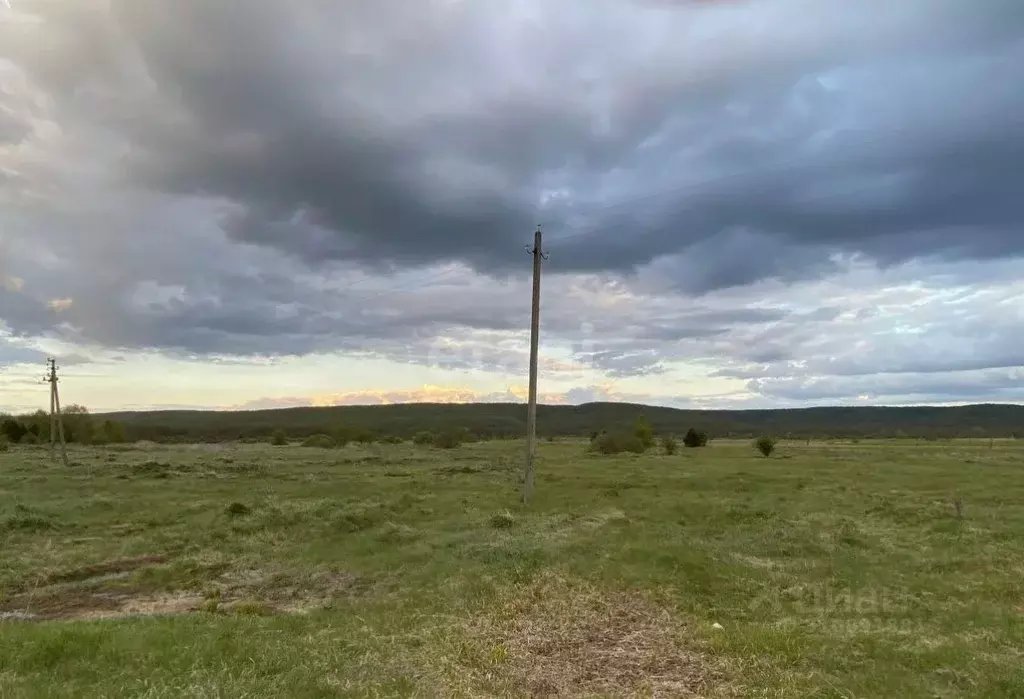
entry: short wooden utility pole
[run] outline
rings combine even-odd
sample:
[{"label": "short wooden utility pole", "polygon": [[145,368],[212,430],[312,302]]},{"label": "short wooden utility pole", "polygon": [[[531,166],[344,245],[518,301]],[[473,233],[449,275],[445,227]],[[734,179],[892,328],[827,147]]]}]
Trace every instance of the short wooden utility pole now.
[{"label": "short wooden utility pole", "polygon": [[50,384],[50,432],[49,437],[51,460],[56,461],[56,440],[59,436],[62,460],[65,466],[68,464],[65,435],[61,411],[58,385],[57,367],[54,358],[49,358],[48,363],[48,373],[44,380]]},{"label": "short wooden utility pole", "polygon": [[541,264],[546,257],[542,251],[542,234],[539,226],[535,233],[533,249],[528,251],[533,255],[533,276],[529,386],[527,421],[527,454],[524,479],[523,503],[528,505],[532,497],[534,486],[534,464],[536,449],[536,427],[538,364]]}]

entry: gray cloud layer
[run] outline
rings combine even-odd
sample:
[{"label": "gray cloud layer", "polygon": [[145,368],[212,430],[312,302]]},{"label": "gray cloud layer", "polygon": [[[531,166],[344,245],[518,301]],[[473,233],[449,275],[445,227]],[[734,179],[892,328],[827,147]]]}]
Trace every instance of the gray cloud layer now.
[{"label": "gray cloud layer", "polygon": [[[958,332],[982,334],[970,350],[921,352],[916,339],[886,340],[871,355],[849,356],[820,334],[835,331],[840,304],[763,301],[751,290],[767,280],[807,284],[842,272],[853,258],[889,266],[914,261],[1001,260],[1024,255],[1020,185],[1024,169],[1024,5],[1015,0],[905,0],[899,3],[792,0],[723,3],[575,2],[244,0],[38,0],[19,4],[0,20],[0,220],[7,244],[5,273],[24,279],[24,289],[0,288],[0,316],[14,335],[36,336],[64,322],[63,335],[110,347],[153,347],[198,354],[273,354],[339,350],[418,358],[451,333],[519,331],[525,324],[523,245],[536,222],[544,221],[552,254],[545,291],[545,332],[576,345],[592,339],[577,357],[616,378],[661,372],[673,359],[719,360],[721,374],[753,381],[752,388],[770,394],[770,382],[871,374],[876,370],[921,372],[1015,366],[1019,332],[997,331],[976,305]],[[599,300],[621,277],[631,290],[655,285],[641,306],[609,310]],[[457,266],[439,284],[436,265],[454,261],[505,282],[500,287]],[[926,337],[956,345],[946,318],[931,322]],[[695,292],[713,307],[699,314],[684,309]],[[45,302],[67,296],[75,305],[57,314]],[[507,351],[495,346],[485,365],[507,361]]]}]

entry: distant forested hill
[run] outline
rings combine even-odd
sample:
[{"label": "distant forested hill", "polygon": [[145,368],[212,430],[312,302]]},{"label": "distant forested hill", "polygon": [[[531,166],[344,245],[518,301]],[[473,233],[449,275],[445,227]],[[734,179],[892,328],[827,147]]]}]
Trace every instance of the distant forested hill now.
[{"label": "distant forested hill", "polygon": [[[591,432],[628,426],[643,414],[659,433],[682,433],[691,427],[706,431],[713,437],[749,437],[762,434],[799,438],[842,437],[997,437],[1024,436],[1024,405],[975,405],[959,407],[849,407],[738,411],[712,410],[687,410],[618,403],[593,403],[576,406],[538,406],[538,433],[543,436],[589,436]],[[202,411],[167,411],[118,413],[96,416],[123,422],[131,439],[212,441],[266,437],[279,428],[291,437],[350,430],[407,438],[421,431],[439,432],[451,428],[465,428],[483,437],[519,437],[524,433],[526,412],[525,404],[408,404],[377,406],[347,406],[228,412]]]}]

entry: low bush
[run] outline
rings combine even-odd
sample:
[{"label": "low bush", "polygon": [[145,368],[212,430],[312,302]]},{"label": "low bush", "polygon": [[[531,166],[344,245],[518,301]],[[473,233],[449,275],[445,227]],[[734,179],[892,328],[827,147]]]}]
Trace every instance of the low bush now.
[{"label": "low bush", "polygon": [[284,446],[288,444],[288,439],[285,433],[281,430],[275,430],[271,437],[271,444],[274,446]]},{"label": "low bush", "polygon": [[634,433],[636,438],[641,444],[644,450],[654,446],[656,442],[653,428],[649,422],[645,417],[641,416],[637,420],[634,427]]},{"label": "low bush", "polygon": [[591,445],[591,449],[601,454],[608,455],[617,454],[625,452],[641,454],[646,451],[646,447],[642,440],[634,434],[627,434],[605,433],[597,437]]},{"label": "low bush", "polygon": [[452,449],[458,447],[461,443],[460,435],[455,431],[445,431],[434,436],[433,441],[433,445],[438,448],[447,449]]},{"label": "low bush", "polygon": [[328,449],[337,447],[337,441],[331,436],[323,434],[309,436],[305,441],[303,441],[301,446],[306,447]]},{"label": "low bush", "polygon": [[662,438],[662,447],[665,454],[671,456],[676,453],[678,445],[675,439],[669,435]]},{"label": "low bush", "polygon": [[690,428],[684,436],[683,441],[684,445],[688,448],[698,448],[707,446],[709,439],[707,433]]},{"label": "low bush", "polygon": [[428,431],[422,431],[415,434],[412,439],[413,443],[417,445],[424,446],[432,444],[435,438],[434,434]]},{"label": "low bush", "polygon": [[762,454],[765,458],[769,458],[776,448],[777,442],[775,438],[768,436],[760,436],[754,443],[755,449]]},{"label": "low bush", "polygon": [[367,429],[358,429],[351,432],[351,441],[361,444],[371,444],[378,441],[378,435]]}]

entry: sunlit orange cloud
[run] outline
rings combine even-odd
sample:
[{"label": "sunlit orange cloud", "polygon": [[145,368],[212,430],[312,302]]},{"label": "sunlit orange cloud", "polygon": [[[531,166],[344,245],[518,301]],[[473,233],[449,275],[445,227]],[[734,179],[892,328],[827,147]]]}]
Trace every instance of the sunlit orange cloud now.
[{"label": "sunlit orange cloud", "polygon": [[[455,404],[489,402],[525,402],[528,392],[526,386],[510,386],[503,392],[482,392],[467,388],[426,385],[418,389],[396,390],[368,390],[304,396],[270,397],[257,399],[243,404],[229,407],[229,409],[252,410],[297,407],[319,407],[353,405],[383,405],[407,403],[446,403]],[[569,401],[564,393],[538,393],[538,401],[545,404],[565,404]]]},{"label": "sunlit orange cloud", "polygon": [[69,298],[52,299],[48,304],[51,309],[59,313],[70,309],[73,304],[73,299]]}]

